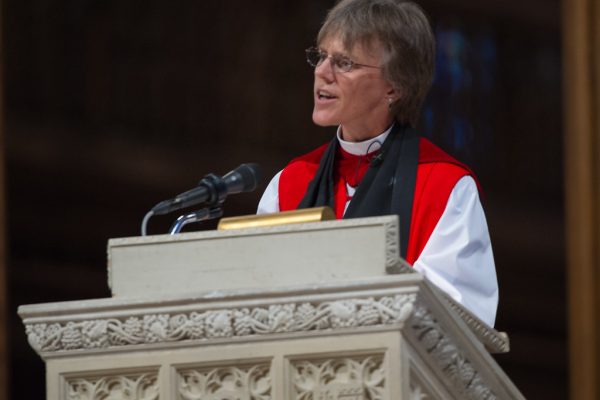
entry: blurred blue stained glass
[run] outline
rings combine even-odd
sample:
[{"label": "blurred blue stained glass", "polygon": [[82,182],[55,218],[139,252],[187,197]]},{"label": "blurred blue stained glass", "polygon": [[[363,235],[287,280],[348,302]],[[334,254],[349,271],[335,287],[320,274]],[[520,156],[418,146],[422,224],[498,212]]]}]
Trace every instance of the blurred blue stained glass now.
[{"label": "blurred blue stained glass", "polygon": [[441,26],[436,29],[437,50],[435,65],[436,71],[431,91],[424,106],[421,122],[424,134],[453,154],[460,157],[467,163],[477,163],[477,159],[484,158],[486,150],[489,150],[493,142],[491,125],[493,112],[493,98],[496,82],[497,47],[492,35],[487,31],[470,32],[459,26]]}]

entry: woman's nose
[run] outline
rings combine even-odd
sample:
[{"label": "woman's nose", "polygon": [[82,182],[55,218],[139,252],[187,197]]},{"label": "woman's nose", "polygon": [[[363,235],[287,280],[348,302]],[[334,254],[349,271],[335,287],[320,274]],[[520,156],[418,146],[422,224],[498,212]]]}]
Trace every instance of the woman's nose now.
[{"label": "woman's nose", "polygon": [[319,76],[318,77],[328,81],[333,81],[335,78],[335,73],[333,67],[332,60],[331,62],[331,57],[329,57],[315,67],[315,76]]}]

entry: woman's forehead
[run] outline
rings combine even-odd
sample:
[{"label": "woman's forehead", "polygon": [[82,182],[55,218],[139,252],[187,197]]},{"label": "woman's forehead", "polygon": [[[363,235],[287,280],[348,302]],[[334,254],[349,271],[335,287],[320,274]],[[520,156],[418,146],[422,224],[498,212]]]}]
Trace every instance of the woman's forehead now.
[{"label": "woman's forehead", "polygon": [[342,53],[350,55],[358,55],[356,54],[366,55],[370,57],[380,57],[381,55],[382,47],[379,40],[372,38],[352,38],[355,40],[347,40],[347,37],[340,32],[335,32],[324,37],[317,45],[330,53]]}]

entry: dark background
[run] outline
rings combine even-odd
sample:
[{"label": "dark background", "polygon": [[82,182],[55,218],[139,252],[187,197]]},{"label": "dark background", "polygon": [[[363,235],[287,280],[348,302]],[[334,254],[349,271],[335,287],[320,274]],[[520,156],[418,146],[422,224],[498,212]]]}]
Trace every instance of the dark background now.
[{"label": "dark background", "polygon": [[[260,162],[267,177],[256,193],[233,196],[226,202],[226,215],[252,214],[268,180],[291,158],[326,142],[335,130],[312,125],[312,72],[304,60],[304,49],[312,45],[321,22],[334,1],[313,0],[286,2],[271,0],[218,2],[204,1],[161,2],[150,0],[4,0],[3,19],[6,145],[8,179],[10,336],[12,399],[44,399],[44,363],[28,345],[16,308],[23,304],[109,297],[106,281],[106,243],[109,238],[138,235],[141,218],[157,202],[192,187],[207,172],[222,174],[243,162]],[[438,40],[437,73],[420,128],[425,135],[476,169],[485,192],[485,208],[492,237],[501,294],[496,328],[510,334],[512,352],[495,357],[527,398],[561,399],[567,397],[566,316],[562,146],[560,25],[558,0],[513,1],[429,0],[420,3],[430,15]],[[170,217],[156,217],[149,224],[150,233],[164,232],[171,222]],[[194,228],[213,228],[212,223]]]}]

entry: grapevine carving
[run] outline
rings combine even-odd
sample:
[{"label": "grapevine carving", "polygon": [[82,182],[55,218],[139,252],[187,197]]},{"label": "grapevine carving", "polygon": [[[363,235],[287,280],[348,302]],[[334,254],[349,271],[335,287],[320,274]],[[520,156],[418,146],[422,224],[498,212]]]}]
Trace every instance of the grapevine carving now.
[{"label": "grapevine carving", "polygon": [[497,397],[482,379],[480,375],[461,350],[451,340],[433,316],[426,308],[420,306],[416,308],[411,320],[411,325],[423,347],[439,365],[442,371],[450,380],[464,399],[495,400]]},{"label": "grapevine carving", "polygon": [[29,343],[38,352],[70,351],[84,349],[97,349],[153,343],[164,343],[188,340],[201,340],[277,333],[349,328],[405,322],[412,313],[415,299],[415,294],[403,294],[375,299],[371,298],[353,299],[319,303],[300,303],[278,304],[265,307],[228,309],[174,314],[151,314],[120,319],[116,318],[45,324],[27,324],[26,331]]}]

